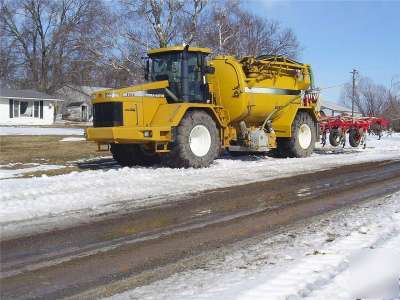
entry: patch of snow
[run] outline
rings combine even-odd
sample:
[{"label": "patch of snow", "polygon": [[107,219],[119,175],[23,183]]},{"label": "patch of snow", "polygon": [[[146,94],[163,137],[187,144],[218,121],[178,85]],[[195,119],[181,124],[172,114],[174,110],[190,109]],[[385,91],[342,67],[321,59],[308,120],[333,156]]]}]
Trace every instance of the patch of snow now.
[{"label": "patch of snow", "polygon": [[363,226],[359,228],[358,231],[359,233],[363,234],[367,234],[368,232],[368,228],[367,228]]},{"label": "patch of snow", "polygon": [[332,281],[328,282],[323,286],[311,292],[307,299],[335,299],[339,300],[356,299],[400,299],[400,287],[398,282],[400,274],[400,236],[397,231],[397,234],[382,243],[366,248],[361,249],[358,253],[359,255],[351,260],[346,269],[335,276]]},{"label": "patch of snow", "polygon": [[[2,169],[1,167],[4,167],[4,165],[0,165],[0,180],[1,179],[13,178],[23,176],[23,174],[40,171],[45,171],[59,169],[63,168],[66,166],[58,165],[49,165],[29,164],[34,166],[15,169]],[[12,164],[9,165],[12,166]]]},{"label": "patch of snow", "polygon": [[[350,264],[354,261],[358,263],[358,259],[364,260],[365,250],[376,243],[383,238],[387,242],[394,235],[396,235],[397,244],[400,240],[399,234],[400,226],[400,220],[394,224],[390,224],[387,228],[371,225],[371,234],[353,232],[349,236],[334,244],[329,246],[324,249],[306,256],[298,262],[286,272],[281,273],[272,278],[264,279],[266,274],[260,275],[256,283],[240,293],[236,298],[241,300],[254,299],[265,299],[266,295],[270,299],[295,299],[312,297],[313,293],[318,294],[324,294],[321,290],[339,274],[350,268]],[[400,252],[398,252],[396,258],[387,273],[391,279],[392,283],[397,284],[397,278],[392,273],[400,274]],[[340,294],[346,296],[344,299],[361,299],[360,295],[349,295],[349,286],[343,286],[340,292],[336,289],[336,300]],[[364,287],[363,292],[365,289],[365,275],[359,273],[357,279],[353,278],[352,282]],[[330,297],[322,297],[317,296],[317,299],[331,299],[334,294],[330,294]],[[363,268],[371,264],[363,262]],[[363,297],[371,298],[372,295],[367,294]],[[350,289],[358,291],[353,285]],[[368,276],[373,277],[373,274],[368,273]],[[381,281],[384,278],[374,278]],[[355,270],[357,267],[353,266],[351,269]]]},{"label": "patch of snow", "polygon": [[[391,196],[371,201],[305,220],[279,229],[274,234],[268,233],[263,237],[257,238],[253,243],[243,242],[232,246],[232,250],[224,249],[225,254],[202,264],[202,268],[178,273],[167,278],[108,298],[113,300],[132,299],[188,299],[242,299],[266,299],[270,300],[295,299],[398,299],[400,292],[398,280],[400,273],[400,192]],[[325,240],[327,232],[335,232],[337,238],[330,243]],[[363,227],[367,229],[365,234],[358,231]]]},{"label": "patch of snow", "polygon": [[62,139],[61,138],[60,142],[71,142],[82,141],[86,141],[86,138],[82,137],[66,137]]},{"label": "patch of snow", "polygon": [[[153,167],[149,168],[139,167],[112,169],[91,170],[83,172],[73,172],[68,174],[43,178],[8,179],[0,181],[0,224],[3,228],[3,233],[17,231],[19,226],[18,222],[41,218],[53,218],[73,213],[74,217],[88,217],[94,214],[118,210],[122,207],[126,208],[138,208],[170,201],[177,201],[182,195],[200,191],[285,177],[327,169],[343,165],[390,159],[400,159],[400,135],[395,135],[391,137],[384,137],[381,141],[371,140],[367,149],[346,148],[342,149],[319,149],[310,157],[281,159],[266,157],[245,156],[241,158],[234,158],[228,157],[217,159],[211,167],[200,169],[174,169],[162,167]],[[326,151],[338,151],[338,154],[327,153]]]},{"label": "patch of snow", "polygon": [[57,128],[51,127],[53,128],[41,127],[0,127],[0,136],[3,135],[80,135],[80,136],[84,135],[84,130],[80,128]]}]

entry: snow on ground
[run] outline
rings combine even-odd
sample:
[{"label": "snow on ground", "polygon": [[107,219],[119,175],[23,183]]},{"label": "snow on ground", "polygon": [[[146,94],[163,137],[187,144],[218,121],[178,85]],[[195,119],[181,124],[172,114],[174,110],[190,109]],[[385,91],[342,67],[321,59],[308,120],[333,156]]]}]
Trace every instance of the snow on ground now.
[{"label": "snow on ground", "polygon": [[205,190],[272,179],[336,167],[342,165],[389,159],[400,159],[400,133],[379,141],[375,139],[370,140],[367,149],[340,148],[336,149],[330,148],[320,149],[310,157],[306,158],[279,159],[268,157],[263,158],[247,156],[240,158],[225,157],[217,160],[210,168],[198,169],[173,169],[161,167],[144,168],[140,167],[113,169],[92,170],[81,172],[72,172],[61,176],[0,180],[0,223],[3,235],[11,234],[19,230],[20,222],[24,223],[25,228],[37,228],[26,224],[45,218],[74,218],[78,217],[82,218],[101,213],[132,208],[137,208],[169,201],[174,201],[184,194]]},{"label": "snow on ground", "polygon": [[69,142],[84,141],[87,139],[83,137],[66,137],[64,138],[63,138],[59,141],[62,142]]},{"label": "snow on ground", "polygon": [[0,136],[3,135],[81,135],[81,137],[84,133],[84,130],[80,128],[58,128],[36,127],[0,127]]},{"label": "snow on ground", "polygon": [[40,171],[45,171],[58,169],[66,167],[62,165],[46,165],[34,163],[29,163],[31,164],[27,164],[17,165],[20,167],[16,169],[8,168],[13,166],[13,164],[5,165],[0,165],[0,179],[13,178],[23,176],[23,174]]},{"label": "snow on ground", "polygon": [[283,299],[299,297],[314,299],[350,299],[373,298],[392,298],[400,295],[398,280],[400,273],[400,248],[395,248],[400,246],[400,216],[395,216],[394,223],[390,222],[385,229],[383,224],[373,224],[353,232],[347,237],[320,250],[315,254],[308,255],[301,259],[287,271],[267,279],[265,274],[257,275],[256,282],[239,293],[236,299],[265,299],[266,294],[271,299]]},{"label": "snow on ground", "polygon": [[400,273],[400,193],[390,196],[312,218],[280,229],[274,233],[269,233],[250,242],[246,241],[238,244],[215,259],[202,264],[202,268],[178,273],[160,281],[113,296],[111,300],[128,299],[222,299],[232,299],[249,300],[266,299],[270,300],[289,299],[400,299],[399,277]]}]

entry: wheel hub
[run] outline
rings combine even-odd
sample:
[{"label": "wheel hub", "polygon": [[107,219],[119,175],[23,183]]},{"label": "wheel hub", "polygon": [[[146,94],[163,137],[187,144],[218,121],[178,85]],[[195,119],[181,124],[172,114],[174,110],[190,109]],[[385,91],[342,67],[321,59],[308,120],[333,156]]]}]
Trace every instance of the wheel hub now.
[{"label": "wheel hub", "polygon": [[189,135],[189,145],[191,150],[193,154],[199,157],[203,157],[204,156],[209,152],[211,145],[211,136],[209,130],[203,125],[195,125],[197,126],[193,127]]},{"label": "wheel hub", "polygon": [[302,149],[308,149],[311,143],[312,139],[312,133],[310,127],[306,124],[302,124],[299,129],[298,134],[298,136],[299,144]]}]

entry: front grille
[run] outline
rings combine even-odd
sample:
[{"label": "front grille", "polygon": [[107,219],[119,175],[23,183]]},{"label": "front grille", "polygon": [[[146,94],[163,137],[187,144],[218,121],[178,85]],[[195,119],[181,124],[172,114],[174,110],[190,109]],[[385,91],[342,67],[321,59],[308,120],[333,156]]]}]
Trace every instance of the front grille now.
[{"label": "front grille", "polygon": [[106,102],[104,103],[97,103],[93,105],[93,127],[108,127],[123,126],[123,115],[122,102]]}]

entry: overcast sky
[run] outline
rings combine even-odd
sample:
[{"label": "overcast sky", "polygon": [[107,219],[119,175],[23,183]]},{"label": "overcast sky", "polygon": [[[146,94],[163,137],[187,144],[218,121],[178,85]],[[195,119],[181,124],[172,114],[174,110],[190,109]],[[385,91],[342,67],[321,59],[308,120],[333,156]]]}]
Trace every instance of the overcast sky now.
[{"label": "overcast sky", "polygon": [[[266,0],[242,0],[243,6],[262,16],[280,21],[282,25],[292,28],[296,34],[303,48],[301,56],[301,62],[312,64],[318,87],[325,87],[337,85],[350,80],[350,72],[354,67],[359,70],[362,75],[370,77],[376,82],[389,86],[393,76],[400,76],[400,0],[386,1],[322,1],[311,0],[307,1],[281,0],[274,1]],[[339,102],[341,87],[324,90],[322,96],[328,100]]]}]

